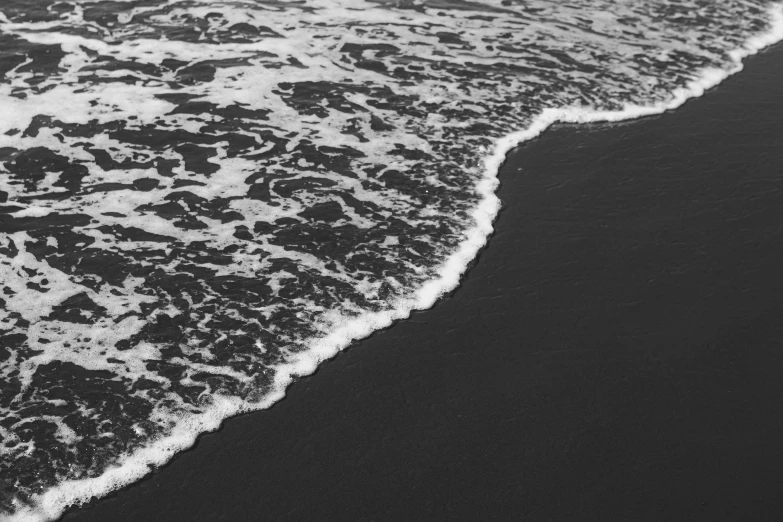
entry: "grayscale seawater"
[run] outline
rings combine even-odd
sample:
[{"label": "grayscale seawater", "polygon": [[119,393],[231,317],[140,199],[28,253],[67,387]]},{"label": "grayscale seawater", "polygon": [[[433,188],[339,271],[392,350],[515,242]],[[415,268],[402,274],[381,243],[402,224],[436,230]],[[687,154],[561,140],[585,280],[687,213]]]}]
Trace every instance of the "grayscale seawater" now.
[{"label": "grayscale seawater", "polygon": [[557,119],[624,118],[671,108],[737,70],[741,57],[780,38],[778,6],[766,0],[579,0],[425,1],[101,0],[6,0],[0,4],[0,426],[0,518],[43,520],[57,517],[66,506],[131,482],[234,413],[265,407],[279,399],[293,376],[306,374],[348,342],[432,302],[453,285],[489,234],[498,203],[494,195],[496,168],[505,150]]}]

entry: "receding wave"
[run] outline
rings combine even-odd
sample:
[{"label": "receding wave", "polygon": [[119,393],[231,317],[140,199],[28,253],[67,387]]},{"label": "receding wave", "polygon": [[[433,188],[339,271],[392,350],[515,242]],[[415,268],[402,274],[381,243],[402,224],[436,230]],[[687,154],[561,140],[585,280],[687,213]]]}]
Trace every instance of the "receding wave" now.
[{"label": "receding wave", "polygon": [[555,122],[629,118],[673,108],[741,68],[741,58],[783,37],[779,5],[765,0],[600,1],[494,0],[305,1],[223,0],[11,0],[0,5],[0,484],[0,519],[56,519],[66,507],[134,481],[236,412],[265,408],[281,398],[287,385],[351,342],[435,302],[442,293],[453,288],[490,233],[499,204],[494,192],[498,167],[509,149]]}]

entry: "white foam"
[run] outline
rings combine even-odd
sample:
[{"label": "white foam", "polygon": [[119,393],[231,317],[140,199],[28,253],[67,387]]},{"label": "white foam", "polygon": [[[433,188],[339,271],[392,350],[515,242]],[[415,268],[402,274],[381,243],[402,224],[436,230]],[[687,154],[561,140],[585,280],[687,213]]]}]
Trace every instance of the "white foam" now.
[{"label": "white foam", "polygon": [[295,378],[311,374],[321,362],[334,356],[355,340],[366,337],[376,330],[390,326],[395,321],[409,317],[412,311],[431,307],[439,297],[457,287],[462,275],[489,238],[500,204],[495,192],[498,172],[509,151],[526,141],[535,138],[553,124],[559,122],[580,123],[627,120],[660,113],[677,108],[691,98],[697,97],[743,67],[742,60],[764,48],[783,39],[783,14],[779,3],[770,8],[771,29],[766,33],[749,39],[743,47],[729,53],[734,66],[725,70],[711,69],[703,71],[698,79],[673,92],[667,101],[649,106],[629,105],[618,111],[595,111],[583,108],[547,109],[540,113],[527,128],[504,136],[495,142],[493,151],[484,161],[484,175],[476,188],[482,199],[473,212],[475,226],[465,232],[465,240],[440,268],[438,276],[418,289],[413,298],[398,301],[394,310],[366,314],[348,319],[338,316],[326,317],[323,326],[330,333],[312,342],[308,352],[298,355],[278,370],[272,391],[264,396],[260,402],[252,403],[219,396],[202,413],[185,415],[173,423],[170,434],[138,450],[98,477],[64,482],[34,498],[34,507],[22,507],[14,514],[3,519],[9,521],[40,521],[57,519],[68,506],[89,501],[138,480],[155,467],[163,465],[177,453],[192,446],[199,434],[217,429],[223,420],[241,412],[268,408],[284,396],[286,388]]}]

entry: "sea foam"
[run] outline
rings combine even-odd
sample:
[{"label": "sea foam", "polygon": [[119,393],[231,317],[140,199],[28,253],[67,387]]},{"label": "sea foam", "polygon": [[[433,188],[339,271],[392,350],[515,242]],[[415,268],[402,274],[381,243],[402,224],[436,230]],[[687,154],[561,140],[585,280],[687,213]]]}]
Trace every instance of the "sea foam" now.
[{"label": "sea foam", "polygon": [[[254,381],[237,365],[210,365],[210,357],[192,357],[184,381],[192,382],[207,366],[210,374],[226,376],[244,384],[232,393],[224,390],[188,407],[156,410],[155,414],[164,416],[164,429],[114,457],[87,478],[61,480],[43,487],[44,491],[13,502],[15,511],[4,516],[3,520],[49,520],[58,518],[69,505],[85,502],[136,481],[155,467],[163,465],[178,452],[192,446],[199,434],[217,429],[223,420],[241,412],[267,408],[283,397],[287,387],[294,379],[311,374],[321,362],[332,357],[355,341],[410,315],[413,310],[431,307],[444,294],[456,288],[462,275],[492,234],[492,224],[501,206],[495,193],[498,171],[508,152],[519,144],[536,137],[556,122],[581,123],[633,119],[674,109],[690,98],[699,96],[728,76],[741,70],[744,58],[783,38],[783,17],[780,4],[773,4],[766,11],[768,26],[764,32],[747,39],[738,47],[724,50],[728,59],[719,65],[682,73],[680,86],[655,92],[648,104],[625,101],[619,96],[610,110],[599,110],[585,106],[548,107],[545,97],[541,108],[523,119],[522,130],[473,143],[479,163],[475,165],[476,177],[463,180],[471,182],[470,191],[474,196],[462,208],[467,210],[457,242],[442,251],[447,253],[432,266],[421,264],[408,267],[421,276],[401,283],[399,274],[389,283],[396,291],[390,291],[384,305],[375,310],[316,308],[317,314],[310,318],[318,327],[289,342],[300,342],[298,349],[285,351],[285,357],[275,362],[269,380],[258,383],[259,394],[253,392]],[[22,392],[35,388],[39,367],[56,362],[68,361],[94,372],[111,370],[118,376],[132,379],[142,374],[149,381],[156,377],[144,363],[165,358],[165,344],[152,342],[151,337],[137,338],[135,349],[117,348],[117,343],[139,333],[150,319],[127,314],[129,309],[141,314],[157,301],[150,292],[142,292],[144,276],[130,274],[121,284],[110,287],[92,285],[88,297],[113,320],[102,326],[85,307],[82,316],[91,321],[71,324],[67,332],[57,325],[59,335],[72,339],[71,345],[47,343],[37,345],[43,352],[27,360],[19,360],[15,368],[21,370]],[[115,110],[97,114],[88,108],[96,93],[80,93],[58,87],[56,79],[52,88],[25,98],[13,98],[10,89],[2,102],[14,117],[4,119],[5,132],[33,126],[37,114],[56,113],[61,123],[75,125],[109,124],[119,118],[133,117],[150,125],[161,125],[160,115],[173,108],[165,102],[145,104],[149,97],[139,98],[139,90],[126,84],[109,86],[101,91],[102,101],[109,101]],[[71,70],[80,71],[93,59],[84,51],[113,53],[120,59],[138,57],[139,50],[156,63],[162,63],[166,56],[161,47],[192,61],[202,52],[214,53],[214,60],[228,60],[247,52],[297,54],[296,47],[304,44],[301,38],[286,42],[223,42],[218,50],[199,47],[206,44],[181,45],[177,42],[160,43],[149,39],[135,39],[135,50],[117,46],[111,48],[94,38],[79,35],[36,32],[42,29],[56,29],[59,22],[11,22],[7,16],[4,30],[41,45],[58,45],[68,50]],[[17,250],[12,259],[0,272],[6,282],[18,280],[16,295],[23,292],[25,274],[16,269],[23,266],[40,271],[36,284],[46,279],[51,289],[28,310],[29,301],[19,299],[11,304],[35,326],[39,318],[53,314],[62,300],[83,294],[86,282],[75,282],[36,256],[34,232],[23,229],[8,236]],[[173,176],[203,184],[186,185],[200,198],[233,197],[245,192],[244,179],[252,169],[247,159],[229,158],[224,145],[216,144],[213,163],[222,169],[224,182],[204,185],[208,178],[187,175],[187,166]],[[123,199],[113,196],[84,205],[46,200],[29,200],[24,208],[13,212],[14,219],[24,223],[20,218],[42,218],[69,209],[93,207],[101,211],[90,214],[95,218],[119,210],[127,216],[135,209],[158,202],[148,190]],[[252,109],[263,108],[269,100],[260,85],[270,89],[279,84],[260,77],[257,71],[246,71],[243,78],[231,78],[234,73],[216,70],[215,77],[226,74],[225,85],[237,84],[237,89],[195,92],[197,100],[214,102],[218,108],[240,100]],[[152,219],[146,214],[133,220],[108,217],[103,226],[110,227],[129,222],[143,228],[146,234],[132,244],[142,246],[168,236],[189,243],[204,241],[206,233],[197,228],[177,228],[168,218]],[[344,102],[324,97],[321,103],[294,110],[277,104],[276,124],[285,124],[286,118],[303,119],[316,115],[328,122],[318,130],[336,146],[342,146],[344,135],[328,138],[329,129],[344,126],[351,117],[319,109]],[[333,271],[330,261],[313,254],[262,242],[266,255],[283,257],[322,273]],[[325,72],[332,67],[323,56],[302,56],[303,68],[285,74],[289,83],[335,80]],[[300,215],[308,207],[295,202],[293,211],[281,211],[274,201],[263,201],[263,206],[235,206],[231,208],[259,211],[271,221]],[[101,183],[131,184],[150,173],[144,166],[128,172],[113,170],[106,176],[95,167],[91,175],[107,177]],[[394,134],[394,141],[410,150],[426,151],[431,145],[415,132]],[[108,150],[125,151],[113,158],[116,163],[133,157],[134,152],[109,132],[101,134]],[[248,23],[249,15],[242,2],[227,2],[226,17],[233,24]],[[217,231],[213,240],[221,249],[234,244],[224,237],[235,231],[234,226],[221,231],[219,219],[211,222],[210,232]],[[110,232],[91,233],[95,240],[111,246],[124,237],[120,228],[106,228]],[[34,138],[58,151],[63,141],[44,127]],[[230,272],[217,257],[202,262],[209,266],[209,277],[219,278]],[[387,22],[387,13],[378,9],[365,12],[365,21],[380,24]],[[366,278],[353,278],[352,285],[365,285],[365,294],[373,295],[380,286]],[[176,304],[166,303],[153,317],[177,318]],[[101,349],[85,348],[84,353],[74,348],[85,338],[101,340]],[[232,270],[253,274],[251,253]],[[136,8],[118,15],[117,20],[128,23],[145,11]],[[360,150],[373,161],[379,161],[386,152],[378,152],[372,144]],[[343,20],[356,15],[330,3],[333,16]],[[347,103],[368,106],[361,92],[343,98]],[[71,103],[77,110],[63,112],[60,106],[64,95],[73,95]],[[271,343],[258,339],[254,345],[261,354],[273,350]],[[436,90],[426,91],[427,103],[437,104],[443,100]],[[92,159],[73,149],[68,157],[75,161]],[[288,276],[270,281],[270,287],[282,289]],[[431,125],[442,128],[447,115],[431,119]],[[187,118],[172,120],[183,129],[194,123]],[[354,194],[361,194],[363,186],[348,180]],[[163,84],[151,87],[155,93],[165,94],[168,88]],[[376,73],[363,69],[358,72],[377,82]],[[203,316],[199,324],[208,329],[212,316]],[[203,11],[190,14],[208,17],[211,7],[204,5]],[[252,308],[260,314],[273,314],[265,306]],[[189,208],[205,204],[198,199],[190,198]],[[107,333],[114,325],[126,325],[117,333]],[[469,86],[482,80],[478,77],[457,87]],[[363,226],[361,214],[352,217],[359,227]],[[62,437],[79,436],[65,432],[70,429],[64,424]],[[302,19],[318,17],[311,13],[302,13]],[[522,106],[508,106],[507,111],[522,110]],[[146,428],[140,423],[133,427],[143,433]],[[464,122],[457,122],[452,127],[464,129]],[[373,199],[377,206],[384,204],[383,198]],[[294,151],[302,140],[286,148]],[[400,168],[409,167],[412,163],[401,162]],[[251,94],[255,85],[262,94]],[[275,24],[269,31],[284,29]],[[50,187],[56,187],[57,179],[52,179]],[[408,201],[405,195],[395,203]],[[107,351],[114,363],[105,359]],[[500,8],[492,5],[489,13]],[[140,107],[137,98],[146,101]],[[343,205],[344,216],[350,210]],[[243,328],[232,323],[231,329]],[[195,293],[187,298],[198,299]]]}]

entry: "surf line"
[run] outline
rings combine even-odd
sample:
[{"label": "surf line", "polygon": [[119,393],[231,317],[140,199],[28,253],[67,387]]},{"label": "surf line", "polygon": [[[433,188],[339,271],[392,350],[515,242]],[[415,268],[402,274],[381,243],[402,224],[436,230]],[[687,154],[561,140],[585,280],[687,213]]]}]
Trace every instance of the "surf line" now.
[{"label": "surf line", "polygon": [[499,183],[498,173],[509,152],[521,144],[540,135],[553,124],[609,122],[635,119],[676,109],[690,99],[699,97],[745,67],[742,60],[783,39],[783,1],[771,5],[768,10],[769,31],[747,39],[743,46],[728,53],[734,66],[726,69],[707,68],[685,86],[672,91],[668,101],[649,106],[629,104],[617,111],[598,111],[583,107],[545,109],[535,117],[527,128],[511,133],[496,141],[491,152],[484,160],[484,175],[475,188],[481,199],[472,214],[475,225],[465,232],[465,239],[440,267],[437,278],[425,283],[408,297],[394,301],[391,311],[369,312],[353,318],[336,318],[331,321],[331,334],[313,340],[308,350],[299,354],[291,361],[274,368],[276,372],[271,390],[258,402],[243,401],[237,398],[216,397],[204,412],[180,417],[169,434],[123,457],[117,465],[108,469],[98,477],[66,481],[32,498],[32,506],[15,500],[17,510],[9,515],[0,515],[0,520],[10,522],[43,522],[58,519],[71,505],[82,504],[135,482],[172,459],[175,454],[193,446],[200,434],[217,430],[224,420],[240,413],[267,409],[285,396],[285,390],[295,379],[311,375],[320,363],[333,357],[352,343],[409,316],[413,311],[431,308],[441,296],[457,288],[470,263],[485,245],[494,230],[493,223],[500,209],[500,201],[495,192]]}]

